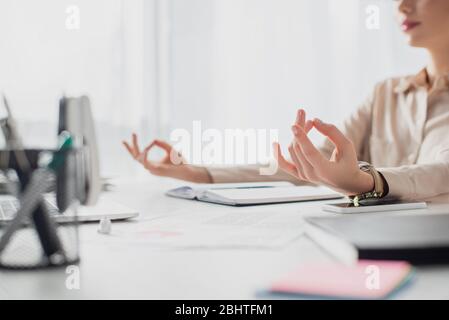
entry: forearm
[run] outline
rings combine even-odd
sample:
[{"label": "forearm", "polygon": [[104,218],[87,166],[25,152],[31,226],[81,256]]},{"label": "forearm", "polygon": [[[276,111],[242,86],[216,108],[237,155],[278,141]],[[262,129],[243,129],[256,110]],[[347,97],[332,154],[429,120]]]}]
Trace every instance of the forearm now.
[{"label": "forearm", "polygon": [[388,196],[403,199],[424,199],[429,198],[443,194],[449,193],[449,161],[442,161],[430,164],[426,164],[391,168],[378,168],[378,170],[384,177],[388,184],[389,192]]},{"label": "forearm", "polygon": [[212,179],[212,183],[231,183],[254,182],[266,182],[285,181],[290,182],[296,185],[304,185],[305,183],[294,177],[286,173],[279,169],[273,174],[269,175],[265,175],[261,174],[260,169],[265,167],[259,165],[243,165],[245,166],[225,167],[206,167]]}]

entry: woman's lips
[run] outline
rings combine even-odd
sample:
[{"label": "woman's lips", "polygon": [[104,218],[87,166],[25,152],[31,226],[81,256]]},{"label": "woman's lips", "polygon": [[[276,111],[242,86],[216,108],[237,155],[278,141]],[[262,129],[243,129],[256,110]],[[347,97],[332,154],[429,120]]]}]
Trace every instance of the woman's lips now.
[{"label": "woman's lips", "polygon": [[409,20],[405,20],[402,24],[402,30],[406,32],[411,30],[415,28],[421,24],[420,22],[411,21]]}]

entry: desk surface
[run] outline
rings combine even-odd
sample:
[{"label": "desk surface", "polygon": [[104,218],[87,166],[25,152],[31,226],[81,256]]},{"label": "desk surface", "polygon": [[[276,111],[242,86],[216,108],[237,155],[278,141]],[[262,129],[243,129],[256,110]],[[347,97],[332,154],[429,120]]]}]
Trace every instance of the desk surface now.
[{"label": "desk surface", "polygon": [[[30,272],[8,272],[0,271],[0,299],[251,299],[257,299],[256,292],[265,287],[272,280],[308,261],[327,261],[333,259],[304,235],[282,249],[251,250],[247,249],[197,249],[169,250],[150,248],[143,246],[108,246],[96,241],[84,241],[81,247],[80,282],[80,290],[67,290],[66,285],[67,275],[64,270],[34,271]],[[324,215],[320,208],[319,202],[288,204],[247,208],[233,208],[198,202],[165,197],[163,193],[166,189],[179,185],[180,182],[148,177],[144,180],[120,181],[115,191],[107,193],[107,197],[139,210],[142,219],[160,219],[185,212],[217,213],[232,210],[256,211],[261,210],[277,210],[281,213],[285,210],[297,210],[299,215],[305,216]],[[413,284],[398,294],[397,299],[449,299],[449,266],[418,268]],[[422,213],[449,213],[448,197],[432,200],[429,209],[418,211]],[[97,233],[97,223],[81,226],[81,236]],[[118,226],[114,223],[113,228]]]}]

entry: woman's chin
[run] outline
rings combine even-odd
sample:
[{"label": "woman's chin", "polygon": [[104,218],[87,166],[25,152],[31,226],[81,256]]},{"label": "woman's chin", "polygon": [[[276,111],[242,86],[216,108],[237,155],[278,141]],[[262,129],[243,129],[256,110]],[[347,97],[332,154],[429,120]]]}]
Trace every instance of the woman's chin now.
[{"label": "woman's chin", "polygon": [[422,29],[418,27],[405,33],[406,35],[408,44],[413,47],[422,48],[427,48],[429,45],[429,41],[433,39],[424,33]]},{"label": "woman's chin", "polygon": [[419,48],[425,48],[427,47],[426,42],[421,39],[418,37],[409,36],[407,40],[409,46]]}]

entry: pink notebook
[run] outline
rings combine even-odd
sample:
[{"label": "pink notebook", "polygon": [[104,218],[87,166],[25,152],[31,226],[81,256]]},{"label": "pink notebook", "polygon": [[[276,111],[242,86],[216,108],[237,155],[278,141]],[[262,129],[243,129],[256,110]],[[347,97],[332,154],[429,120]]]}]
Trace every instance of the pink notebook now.
[{"label": "pink notebook", "polygon": [[411,278],[412,266],[406,262],[384,261],[361,261],[353,266],[348,266],[336,263],[311,264],[301,266],[296,270],[277,281],[271,286],[271,292],[276,293],[295,294],[303,296],[329,298],[352,299],[382,299],[386,298],[396,290],[405,284]]}]

